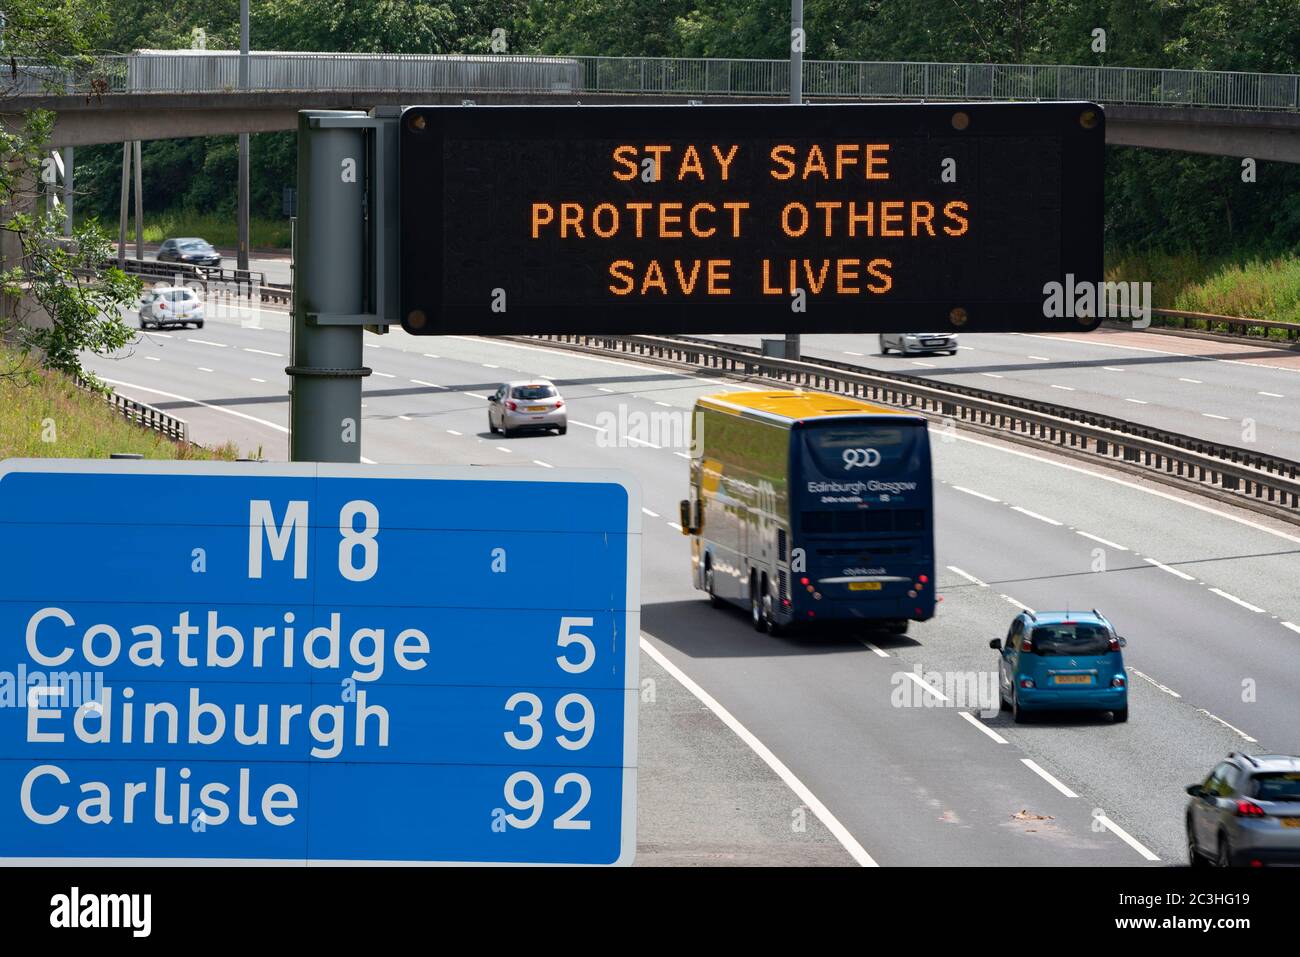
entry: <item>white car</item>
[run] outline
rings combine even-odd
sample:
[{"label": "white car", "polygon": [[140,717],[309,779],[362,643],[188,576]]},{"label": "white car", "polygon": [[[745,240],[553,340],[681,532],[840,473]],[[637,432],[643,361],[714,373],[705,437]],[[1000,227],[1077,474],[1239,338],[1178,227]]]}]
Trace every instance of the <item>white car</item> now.
[{"label": "white car", "polygon": [[903,354],[944,352],[954,356],[958,348],[958,338],[956,334],[944,332],[934,333],[915,333],[881,334],[879,338],[879,350],[882,355],[887,355],[892,348]]},{"label": "white car", "polygon": [[197,328],[204,328],[204,305],[198,294],[191,288],[180,286],[160,286],[147,291],[142,298],[139,310],[139,325],[141,329],[193,324]]},{"label": "white car", "polygon": [[488,425],[491,433],[500,433],[508,437],[520,431],[554,431],[563,436],[567,431],[567,412],[564,401],[553,384],[545,380],[537,379],[503,383],[488,399]]}]

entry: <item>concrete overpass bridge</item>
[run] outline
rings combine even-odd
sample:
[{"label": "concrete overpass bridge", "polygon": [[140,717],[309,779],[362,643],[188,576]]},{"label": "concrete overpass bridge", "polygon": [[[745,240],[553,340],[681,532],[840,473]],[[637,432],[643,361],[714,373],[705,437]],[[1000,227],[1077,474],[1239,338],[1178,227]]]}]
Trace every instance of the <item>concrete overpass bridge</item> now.
[{"label": "concrete overpass bridge", "polygon": [[[52,147],[190,136],[293,130],[298,109],[359,109],[406,103],[585,103],[785,102],[789,95],[789,60],[658,58],[388,55],[187,51],[141,51],[127,56],[105,57],[73,75],[27,77],[2,100],[7,113],[40,107],[58,112]],[[865,101],[1091,100],[1105,105],[1109,144],[1300,163],[1300,75],[1052,65],[804,61],[803,90],[809,102]]]}]

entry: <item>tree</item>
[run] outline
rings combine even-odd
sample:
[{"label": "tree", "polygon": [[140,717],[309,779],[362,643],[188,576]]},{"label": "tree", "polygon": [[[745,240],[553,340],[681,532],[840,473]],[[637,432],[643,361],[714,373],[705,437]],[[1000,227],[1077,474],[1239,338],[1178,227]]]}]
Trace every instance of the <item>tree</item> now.
[{"label": "tree", "polygon": [[[28,112],[21,124],[0,131],[0,232],[4,237],[5,260],[0,270],[0,290],[5,306],[0,323],[0,337],[14,344],[25,359],[35,351],[46,367],[84,376],[80,358],[83,349],[102,354],[122,348],[135,335],[123,320],[121,308],[139,296],[140,283],[115,267],[102,267],[109,251],[108,238],[93,220],[78,227],[69,241],[62,237],[62,219],[54,210],[40,211],[40,187],[53,116],[48,111]],[[63,73],[85,64],[88,32],[100,29],[104,12],[79,0],[6,0],[3,48],[8,60],[9,81],[0,95],[0,112],[13,114],[2,102],[19,91],[50,82],[54,92],[63,92]],[[14,375],[15,368],[0,371]]]}]

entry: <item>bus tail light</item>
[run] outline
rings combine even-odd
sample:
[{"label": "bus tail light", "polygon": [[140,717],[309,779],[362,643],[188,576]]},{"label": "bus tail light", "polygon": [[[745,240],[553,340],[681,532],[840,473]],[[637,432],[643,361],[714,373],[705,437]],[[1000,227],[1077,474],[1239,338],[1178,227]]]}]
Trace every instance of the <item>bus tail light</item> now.
[{"label": "bus tail light", "polygon": [[919,581],[922,583],[928,583],[929,580],[927,575],[923,574],[919,576]]}]

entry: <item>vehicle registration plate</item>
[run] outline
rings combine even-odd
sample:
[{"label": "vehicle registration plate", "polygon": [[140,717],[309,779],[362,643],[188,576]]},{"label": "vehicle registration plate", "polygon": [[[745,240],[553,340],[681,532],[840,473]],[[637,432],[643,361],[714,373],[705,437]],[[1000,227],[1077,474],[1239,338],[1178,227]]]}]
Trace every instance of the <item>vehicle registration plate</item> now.
[{"label": "vehicle registration plate", "polygon": [[1090,675],[1056,675],[1054,678],[1054,684],[1090,684],[1092,679]]},{"label": "vehicle registration plate", "polygon": [[878,591],[882,589],[882,583],[878,582],[850,582],[848,586],[851,591]]},{"label": "vehicle registration plate", "polygon": [[1286,817],[1281,819],[1283,827],[1292,828],[1300,828],[1300,817]]},{"label": "vehicle registration plate", "polygon": [[542,412],[547,411],[547,406],[531,406],[527,411],[534,412]]}]

